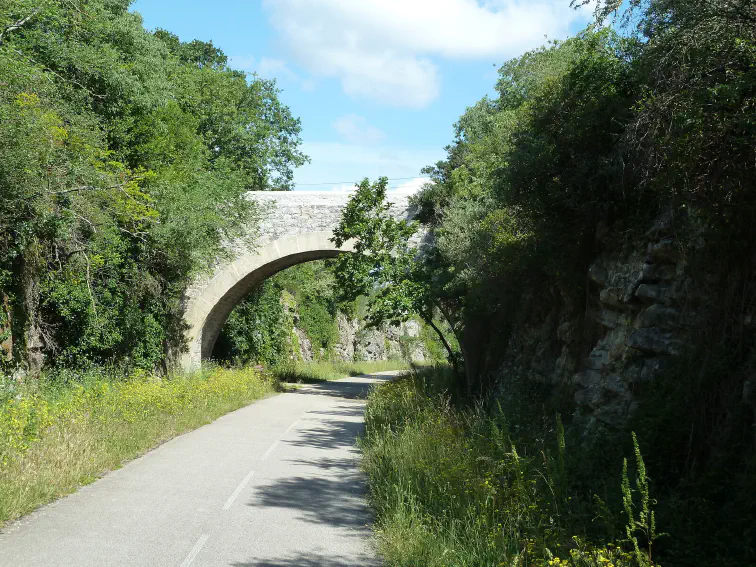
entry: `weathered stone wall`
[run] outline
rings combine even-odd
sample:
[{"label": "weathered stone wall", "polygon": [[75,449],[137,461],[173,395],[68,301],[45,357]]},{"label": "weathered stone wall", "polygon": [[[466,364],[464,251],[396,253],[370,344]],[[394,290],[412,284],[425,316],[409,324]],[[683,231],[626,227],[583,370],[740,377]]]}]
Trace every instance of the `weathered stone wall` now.
[{"label": "weathered stone wall", "polygon": [[[351,196],[349,193],[328,191],[293,191],[289,192],[251,192],[247,196],[259,205],[263,216],[256,245],[263,245],[287,236],[318,232],[332,232],[340,220],[342,211]],[[388,198],[393,204],[389,212],[397,218],[408,218],[408,195],[402,193],[390,194]]]},{"label": "weathered stone wall", "polygon": [[600,422],[614,426],[620,426],[638,405],[637,391],[656,377],[673,356],[680,353],[689,338],[690,330],[701,318],[701,303],[696,300],[681,252],[681,246],[674,236],[671,217],[661,217],[645,235],[616,249],[610,248],[594,260],[587,273],[585,305],[580,305],[557,290],[542,302],[547,304],[514,332],[510,343],[507,357],[500,371],[503,376],[514,373],[531,380],[573,387],[578,416],[590,423]]}]

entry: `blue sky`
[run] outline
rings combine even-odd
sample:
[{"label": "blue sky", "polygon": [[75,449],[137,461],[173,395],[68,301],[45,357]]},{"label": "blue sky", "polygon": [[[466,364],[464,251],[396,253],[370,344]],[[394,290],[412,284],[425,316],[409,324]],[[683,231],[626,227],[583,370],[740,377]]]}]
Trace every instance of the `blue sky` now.
[{"label": "blue sky", "polygon": [[571,11],[568,0],[213,0],[137,0],[131,7],[142,15],[147,29],[163,28],[177,34],[183,40],[211,40],[231,58],[231,66],[277,80],[282,101],[302,120],[303,149],[313,161],[296,171],[295,180],[301,190],[344,190],[363,177],[409,178],[392,182],[392,187],[409,192],[421,183],[420,169],[444,157],[444,147],[452,140],[454,123],[466,108],[493,91],[497,67],[510,58],[543,44],[546,39],[563,39],[587,25],[590,10]]}]

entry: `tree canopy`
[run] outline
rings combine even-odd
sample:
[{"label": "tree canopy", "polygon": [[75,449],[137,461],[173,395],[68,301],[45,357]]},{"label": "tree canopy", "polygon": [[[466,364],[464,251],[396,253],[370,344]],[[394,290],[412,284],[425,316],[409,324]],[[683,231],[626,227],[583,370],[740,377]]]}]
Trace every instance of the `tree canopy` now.
[{"label": "tree canopy", "polygon": [[7,0],[0,15],[0,217],[0,287],[6,306],[0,328],[12,331],[13,355],[37,371],[46,355],[55,355],[56,364],[121,363],[154,366],[163,360],[170,346],[180,346],[180,297],[190,277],[220,256],[223,240],[242,236],[255,219],[255,208],[243,195],[250,190],[290,189],[294,168],[307,160],[299,149],[300,123],[278,99],[275,83],[228,68],[227,58],[214,44],[197,41],[184,43],[167,31],[148,32],[125,0],[77,0],[73,2]]}]

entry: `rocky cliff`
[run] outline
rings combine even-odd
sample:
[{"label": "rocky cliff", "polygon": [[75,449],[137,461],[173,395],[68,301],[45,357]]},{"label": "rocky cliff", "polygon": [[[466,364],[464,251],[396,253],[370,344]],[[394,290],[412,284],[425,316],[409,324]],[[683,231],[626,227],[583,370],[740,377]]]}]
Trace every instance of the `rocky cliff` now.
[{"label": "rocky cliff", "polygon": [[586,276],[584,301],[576,301],[575,296],[556,290],[523,320],[512,335],[506,357],[499,372],[502,381],[514,374],[539,382],[568,387],[574,397],[577,416],[589,424],[600,422],[613,426],[620,426],[638,406],[643,386],[654,381],[675,356],[691,346],[691,332],[706,319],[710,306],[691,276],[683,251],[692,243],[689,234],[684,244],[677,236],[671,214],[657,219],[649,231],[618,246],[610,246],[592,262]]},{"label": "rocky cliff", "polygon": [[417,321],[411,320],[396,326],[385,326],[379,329],[368,329],[360,319],[348,317],[340,311],[335,318],[338,329],[338,339],[331,353],[321,352],[314,352],[312,343],[306,333],[294,324],[293,330],[299,349],[299,358],[303,361],[311,361],[318,358],[327,357],[345,361],[379,361],[395,359],[408,359],[414,362],[424,362],[427,356],[421,337],[421,326]]}]

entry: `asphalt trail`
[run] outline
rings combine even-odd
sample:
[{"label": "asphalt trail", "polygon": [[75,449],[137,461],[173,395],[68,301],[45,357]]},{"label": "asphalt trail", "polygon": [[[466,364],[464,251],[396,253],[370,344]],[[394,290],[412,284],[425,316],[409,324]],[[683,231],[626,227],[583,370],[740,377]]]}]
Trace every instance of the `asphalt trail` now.
[{"label": "asphalt trail", "polygon": [[0,566],[17,567],[189,566],[326,567],[380,566],[370,545],[370,515],[365,501],[366,483],[357,466],[358,454],[353,442],[363,426],[364,397],[372,382],[391,379],[391,372],[367,377],[358,377],[304,387],[299,390],[265,399],[221,418],[211,424],[174,439],[72,495],[42,508],[0,532]]}]

